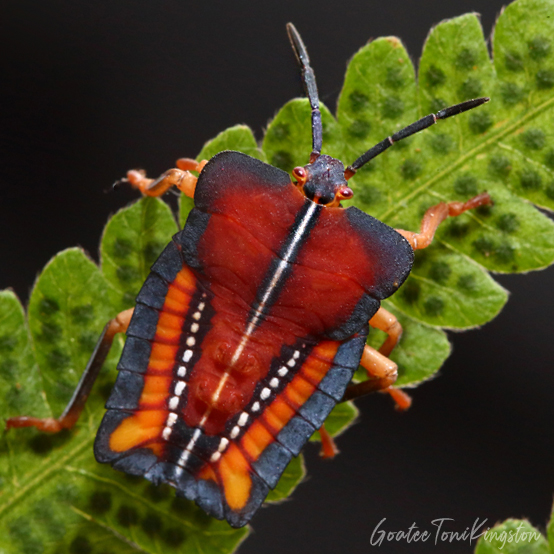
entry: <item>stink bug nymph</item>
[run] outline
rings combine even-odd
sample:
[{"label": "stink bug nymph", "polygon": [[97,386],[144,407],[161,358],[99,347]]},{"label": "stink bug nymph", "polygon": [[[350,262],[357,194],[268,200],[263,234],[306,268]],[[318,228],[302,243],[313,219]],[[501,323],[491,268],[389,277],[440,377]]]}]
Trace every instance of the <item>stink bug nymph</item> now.
[{"label": "stink bug nymph", "polygon": [[[312,148],[307,165],[295,168],[291,175],[239,152],[225,151],[202,163],[185,158],[154,181],[138,171],[130,171],[125,179],[145,195],[160,196],[173,185],[195,201],[183,231],[178,232],[156,261],[136,300],[136,307],[120,314],[106,325],[69,405],[59,419],[9,418],[7,428],[33,426],[53,433],[74,426],[117,332],[127,332],[127,340],[118,367],[119,373],[94,445],[96,459],[124,472],[175,487],[178,495],[193,500],[208,513],[237,527],[246,525],[290,462],[316,430],[321,430],[325,455],[333,455],[333,444],[323,425],[336,403],[378,390],[389,392],[401,408],[409,406],[409,398],[393,386],[398,368],[388,357],[401,336],[401,327],[393,315],[380,307],[380,301],[392,295],[406,279],[413,264],[414,250],[428,247],[441,221],[492,201],[486,192],[465,202],[439,203],[424,214],[420,232],[396,230],[354,207],[343,208],[340,202],[354,195],[347,182],[357,170],[395,143],[444,119],[486,103],[488,98],[470,100],[426,116],[375,145],[345,168],[342,162],[322,153],[322,127],[317,88],[306,49],[293,24],[286,26],[311,106]],[[378,351],[365,344],[370,326],[384,331],[388,336]],[[370,379],[355,386],[349,383],[359,364],[367,370]],[[199,171],[198,179],[189,171]]]}]

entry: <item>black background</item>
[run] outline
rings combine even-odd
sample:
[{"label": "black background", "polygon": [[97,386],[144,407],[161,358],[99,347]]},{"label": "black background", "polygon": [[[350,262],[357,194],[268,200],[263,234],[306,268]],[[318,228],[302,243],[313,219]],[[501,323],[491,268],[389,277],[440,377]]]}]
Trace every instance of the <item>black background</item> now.
[{"label": "black background", "polygon": [[[308,46],[324,103],[334,108],[348,58],[370,38],[391,34],[401,37],[416,62],[429,28],[440,20],[470,11],[480,12],[487,37],[503,3],[498,0],[279,1],[183,2],[106,1],[3,2],[0,34],[0,288],[12,286],[25,302],[36,274],[57,250],[80,244],[94,257],[106,217],[137,196],[129,190],[111,192],[110,184],[132,167],[144,167],[153,176],[172,166],[176,157],[195,156],[204,142],[232,124],[247,123],[261,139],[263,127],[279,107],[302,91],[297,70],[285,33],[285,22],[294,21]],[[554,312],[553,269],[528,275],[498,277],[513,292],[503,313],[482,329],[451,335],[454,351],[437,378],[413,391],[414,407],[404,415],[395,412],[389,399],[378,395],[359,401],[361,421],[338,440],[342,454],[330,462],[320,460],[314,447],[306,449],[310,476],[284,505],[262,509],[253,521],[254,533],[241,548],[241,553],[369,552],[371,531],[383,517],[387,530],[406,530],[414,521],[420,529],[434,530],[431,519],[454,518],[448,529],[462,532],[477,519],[488,518],[487,525],[509,517],[527,517],[543,529],[550,511],[554,485],[553,410],[552,406],[554,345],[551,318]],[[430,541],[424,544],[386,543],[379,549],[384,552],[472,552],[468,542],[434,544]]]}]

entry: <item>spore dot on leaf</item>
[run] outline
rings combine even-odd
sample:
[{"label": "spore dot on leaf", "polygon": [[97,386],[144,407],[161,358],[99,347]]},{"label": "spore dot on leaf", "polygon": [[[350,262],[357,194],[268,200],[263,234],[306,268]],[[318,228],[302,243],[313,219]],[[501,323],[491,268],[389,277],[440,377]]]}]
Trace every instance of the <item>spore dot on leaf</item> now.
[{"label": "spore dot on leaf", "polygon": [[540,129],[536,128],[531,128],[526,131],[522,136],[523,144],[528,148],[534,150],[538,150],[542,149],[545,145],[546,141],[546,137],[544,132]]},{"label": "spore dot on leaf", "polygon": [[443,84],[446,80],[446,76],[444,72],[439,68],[432,64],[427,71],[425,76],[430,86],[433,87]]},{"label": "spore dot on leaf", "polygon": [[478,97],[481,95],[482,89],[482,84],[480,80],[474,77],[468,77],[462,84],[458,92],[460,100],[465,100]]},{"label": "spore dot on leaf", "polygon": [[62,336],[62,329],[58,324],[51,322],[43,321],[41,327],[41,334],[40,339],[50,343],[55,341]]},{"label": "spore dot on leaf", "polygon": [[[0,377],[4,378],[8,381],[16,376],[18,367],[18,364],[13,360],[8,358],[0,359]],[[4,354],[1,355],[4,356]]]},{"label": "spore dot on leaf", "polygon": [[0,352],[4,355],[14,351],[17,345],[17,339],[13,336],[5,335],[0,337]]},{"label": "spore dot on leaf", "polygon": [[473,112],[469,114],[468,123],[470,131],[475,134],[481,134],[485,132],[492,126],[493,122],[491,115],[488,112],[481,111],[477,112]]},{"label": "spore dot on leaf", "polygon": [[436,113],[445,108],[448,107],[448,103],[446,101],[441,98],[433,98],[430,103],[430,106],[429,111],[432,113]]},{"label": "spore dot on leaf", "polygon": [[537,87],[540,89],[551,89],[554,85],[554,71],[549,69],[542,69],[537,72],[536,77]]},{"label": "spore dot on leaf", "polygon": [[501,243],[497,248],[494,253],[495,258],[501,263],[509,263],[514,260],[515,251],[514,247],[507,243]]},{"label": "spore dot on leaf", "polygon": [[551,149],[546,152],[544,160],[545,164],[552,169],[554,169],[554,149]]},{"label": "spore dot on leaf", "polygon": [[150,536],[153,536],[160,533],[163,527],[163,523],[160,517],[156,514],[152,513],[148,513],[142,522],[141,526],[145,533]]},{"label": "spore dot on leaf", "polygon": [[79,337],[78,342],[80,347],[85,351],[92,351],[97,343],[98,336],[95,332],[91,331],[84,331]]},{"label": "spore dot on leaf", "polygon": [[[171,503],[171,511],[179,515],[180,516],[184,516],[188,519],[190,519],[190,515],[194,512],[198,511],[202,513],[206,513],[202,510],[199,510],[195,508],[193,503],[183,498],[178,497],[174,496]],[[208,516],[210,520],[212,519]]]},{"label": "spore dot on leaf", "polygon": [[89,541],[86,537],[82,536],[76,536],[70,544],[69,549],[69,554],[92,554],[92,547]]},{"label": "spore dot on leaf", "polygon": [[77,306],[72,309],[70,313],[72,319],[75,324],[84,325],[88,323],[93,320],[94,316],[94,309],[92,305],[84,305],[80,306]]},{"label": "spore dot on leaf", "polygon": [[56,368],[57,370],[61,370],[71,365],[71,359],[69,355],[58,348],[55,348],[46,355],[47,360],[49,365]]},{"label": "spore dot on leaf", "polygon": [[458,194],[465,197],[471,197],[476,195],[478,191],[478,180],[472,175],[467,173],[459,176],[456,180],[454,184],[454,191]]},{"label": "spore dot on leaf", "polygon": [[520,53],[514,51],[510,51],[505,53],[505,64],[506,68],[510,71],[520,71],[524,68],[523,58]]},{"label": "spore dot on leaf", "polygon": [[204,528],[210,525],[212,518],[206,514],[203,510],[196,509],[194,512],[194,522],[197,527]]},{"label": "spore dot on leaf", "polygon": [[493,240],[488,237],[482,236],[474,240],[473,245],[478,252],[484,256],[488,257],[492,254],[495,249],[495,245]]},{"label": "spore dot on leaf", "polygon": [[493,208],[493,206],[486,204],[487,205],[482,205],[478,207],[475,209],[475,213],[481,217],[487,217],[491,215]]},{"label": "spore dot on leaf", "polygon": [[549,199],[554,200],[554,180],[553,182],[549,183],[546,188],[545,191],[546,195]]},{"label": "spore dot on leaf", "polygon": [[520,177],[520,183],[522,188],[528,190],[537,190],[541,188],[542,183],[542,179],[540,174],[536,171],[532,169],[526,169],[521,172]]},{"label": "spore dot on leaf", "polygon": [[369,206],[370,205],[378,203],[382,197],[381,192],[376,187],[365,185],[360,187],[356,188],[355,193],[355,197],[359,199],[363,203]]},{"label": "spore dot on leaf", "polygon": [[404,178],[410,180],[414,179],[421,173],[422,169],[421,165],[417,160],[409,159],[404,161],[404,162],[401,166],[401,172]]},{"label": "spore dot on leaf", "polygon": [[186,537],[185,533],[181,528],[175,527],[171,527],[165,531],[162,535],[162,539],[169,545],[173,547],[176,547],[183,543]]},{"label": "spore dot on leaf", "polygon": [[465,291],[470,292],[474,291],[477,286],[476,277],[472,274],[464,274],[459,277],[457,284],[459,288]]},{"label": "spore dot on leaf", "polygon": [[390,68],[387,70],[386,83],[389,87],[396,89],[401,88],[404,84],[405,80],[401,69],[396,67],[394,68]]},{"label": "spore dot on leaf", "polygon": [[171,496],[171,487],[164,485],[157,486],[153,484],[149,484],[146,490],[146,493],[150,500],[156,503],[165,500]]},{"label": "spore dot on leaf", "polygon": [[293,158],[290,153],[286,151],[280,150],[273,154],[271,164],[282,169],[285,171],[290,172],[293,168],[294,163],[293,162]]},{"label": "spore dot on leaf", "polygon": [[424,303],[424,309],[427,314],[433,317],[436,317],[442,314],[445,305],[443,299],[437,296],[430,296]]},{"label": "spore dot on leaf", "polygon": [[124,527],[129,527],[135,525],[139,522],[139,515],[137,511],[134,507],[127,505],[122,505],[117,513],[117,519],[120,525]]},{"label": "spore dot on leaf", "polygon": [[383,100],[382,113],[383,117],[391,119],[394,119],[398,117],[403,113],[404,109],[404,105],[403,101],[399,98],[394,96],[388,96]]},{"label": "spore dot on leaf", "polygon": [[117,277],[122,283],[127,284],[140,280],[140,275],[139,271],[135,267],[127,265],[122,265],[116,268],[116,273]]},{"label": "spore dot on leaf", "polygon": [[43,434],[37,434],[29,440],[29,446],[32,451],[36,454],[41,455],[47,454],[52,449],[53,445],[53,441],[52,436]]},{"label": "spore dot on leaf", "polygon": [[117,237],[113,242],[112,253],[113,257],[120,260],[127,258],[135,249],[133,243],[129,240],[121,237]]},{"label": "spore dot on leaf", "polygon": [[510,160],[506,157],[501,155],[496,155],[491,158],[489,165],[489,171],[494,175],[501,178],[506,178],[510,173],[512,168]]},{"label": "spore dot on leaf", "polygon": [[543,36],[535,36],[532,40],[528,42],[529,52],[530,57],[535,60],[540,60],[548,56],[550,52],[551,48],[551,41],[547,38]]},{"label": "spore dot on leaf", "polygon": [[358,112],[366,109],[369,105],[369,97],[365,93],[355,90],[350,93],[349,98],[350,107],[352,112]]},{"label": "spore dot on leaf", "polygon": [[282,141],[288,139],[290,135],[290,130],[288,125],[283,122],[275,123],[271,128],[271,133],[274,139],[278,141]]},{"label": "spore dot on leaf", "polygon": [[503,213],[499,218],[497,224],[498,228],[502,231],[506,233],[512,233],[518,230],[520,224],[518,218],[516,214],[510,213]]},{"label": "spore dot on leaf", "polygon": [[434,134],[431,139],[431,149],[438,154],[444,155],[450,152],[452,149],[454,142],[450,136],[446,134]]},{"label": "spore dot on leaf", "polygon": [[452,272],[452,270],[447,262],[441,261],[436,261],[431,267],[429,273],[430,278],[437,282],[442,284],[446,282],[449,278]]},{"label": "spore dot on leaf", "polygon": [[92,512],[98,515],[102,515],[109,511],[112,505],[112,501],[111,494],[107,491],[95,491],[90,497],[89,504]]},{"label": "spore dot on leaf", "polygon": [[522,100],[524,96],[524,89],[520,86],[515,83],[508,82],[504,82],[501,86],[501,94],[504,104],[508,106],[512,106],[516,104]]},{"label": "spore dot on leaf", "polygon": [[354,138],[358,139],[362,139],[366,138],[369,134],[371,130],[371,124],[369,121],[362,119],[358,119],[353,121],[348,128],[348,134]]},{"label": "spore dot on leaf", "polygon": [[473,68],[477,64],[478,58],[478,54],[476,50],[468,48],[464,48],[457,54],[455,63],[457,67],[464,70],[468,70]]},{"label": "spore dot on leaf", "polygon": [[407,282],[403,286],[401,290],[404,298],[409,304],[415,303],[419,298],[421,290],[420,284],[412,278],[407,280]]},{"label": "spore dot on leaf", "polygon": [[146,244],[144,248],[144,256],[147,267],[148,266],[152,265],[156,260],[166,245],[164,242],[158,241],[153,241]]},{"label": "spore dot on leaf", "polygon": [[60,310],[60,307],[58,303],[55,299],[44,297],[39,304],[39,310],[42,315],[50,316]]}]

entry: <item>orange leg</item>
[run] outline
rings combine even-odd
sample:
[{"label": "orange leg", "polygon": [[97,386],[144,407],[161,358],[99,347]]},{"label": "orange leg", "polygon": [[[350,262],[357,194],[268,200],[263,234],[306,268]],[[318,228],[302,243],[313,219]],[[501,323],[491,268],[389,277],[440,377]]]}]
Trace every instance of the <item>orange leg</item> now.
[{"label": "orange leg", "polygon": [[327,430],[323,424],[319,430],[320,437],[321,441],[321,447],[320,456],[325,459],[331,459],[335,456],[340,452],[337,447],[333,438]]},{"label": "orange leg", "polygon": [[134,309],[130,309],[120,313],[106,325],[101,335],[70,401],[59,418],[46,418],[42,419],[28,416],[20,416],[7,419],[5,429],[27,427],[34,427],[44,432],[55,433],[65,429],[70,429],[76,424],[83,410],[94,383],[108,354],[116,334],[127,330]]},{"label": "orange leg", "polygon": [[369,379],[360,383],[354,384],[347,387],[343,400],[352,400],[359,397],[373,392],[380,391],[388,393],[395,400],[397,408],[402,411],[408,409],[411,404],[411,398],[405,393],[399,389],[392,387],[397,378],[397,365],[387,357],[377,351],[368,345],[366,345],[361,359],[360,364],[368,373]]},{"label": "orange leg", "polygon": [[208,161],[204,160],[199,163],[194,160],[187,158],[181,158],[176,163],[177,167],[169,170],[165,172],[156,179],[149,179],[143,171],[139,170],[132,170],[128,171],[126,181],[139,190],[143,195],[156,197],[162,195],[166,192],[173,186],[177,187],[182,193],[189,197],[193,198],[197,181],[197,177],[193,175],[190,171],[200,172]]},{"label": "orange leg", "polygon": [[429,246],[433,239],[438,226],[448,217],[453,217],[458,216],[468,210],[476,208],[483,205],[491,205],[492,201],[488,193],[485,192],[478,195],[464,203],[460,202],[440,203],[428,209],[424,215],[419,233],[397,229],[397,232],[406,238],[414,250],[423,249]]}]

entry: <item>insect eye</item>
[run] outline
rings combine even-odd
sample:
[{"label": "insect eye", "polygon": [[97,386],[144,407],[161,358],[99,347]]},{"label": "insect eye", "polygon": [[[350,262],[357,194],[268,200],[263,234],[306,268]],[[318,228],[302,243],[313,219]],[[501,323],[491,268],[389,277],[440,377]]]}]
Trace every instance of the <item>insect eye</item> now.
[{"label": "insect eye", "polygon": [[342,187],[339,191],[337,195],[339,199],[344,200],[352,198],[354,194],[351,188],[347,187]]},{"label": "insect eye", "polygon": [[295,167],[292,171],[293,175],[298,181],[302,182],[305,180],[306,176],[306,171],[303,167],[299,166]]}]

